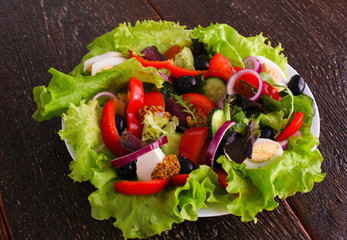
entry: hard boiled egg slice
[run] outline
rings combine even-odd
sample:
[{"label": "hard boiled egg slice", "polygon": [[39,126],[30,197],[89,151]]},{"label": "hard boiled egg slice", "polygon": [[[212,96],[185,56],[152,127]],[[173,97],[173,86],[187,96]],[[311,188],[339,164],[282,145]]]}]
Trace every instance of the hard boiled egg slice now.
[{"label": "hard boiled egg slice", "polygon": [[252,158],[248,158],[244,161],[246,164],[246,168],[251,169],[259,168],[267,166],[269,164],[278,157],[282,156],[283,154],[283,150],[280,144],[279,143],[269,139],[264,138],[260,138],[254,143],[253,147]]},{"label": "hard boiled egg slice", "polygon": [[[261,72],[265,72],[269,74],[277,84],[281,85],[286,86],[287,84],[288,83],[284,73],[280,67],[275,63],[269,59],[265,57],[261,56],[256,56],[257,60],[258,59],[261,64]],[[281,90],[279,87],[278,91]]]},{"label": "hard boiled egg slice", "polygon": [[154,169],[156,168],[157,164],[162,162],[165,156],[165,155],[160,148],[157,148],[137,158],[136,167],[136,172],[138,177],[140,181],[147,181],[152,180],[152,179],[151,175]]},{"label": "hard boiled egg slice", "polygon": [[108,58],[100,60],[92,65],[91,75],[94,76],[94,75],[102,70],[104,70],[112,68],[112,67],[121,63],[129,59],[121,57],[111,57],[113,58]]},{"label": "hard boiled egg slice", "polygon": [[89,70],[89,71],[91,70],[91,66],[95,63],[99,61],[107,58],[116,57],[125,57],[124,55],[118,52],[113,52],[113,51],[111,52],[107,52],[101,55],[98,55],[93,57],[89,59],[84,62],[84,69],[83,71]]}]

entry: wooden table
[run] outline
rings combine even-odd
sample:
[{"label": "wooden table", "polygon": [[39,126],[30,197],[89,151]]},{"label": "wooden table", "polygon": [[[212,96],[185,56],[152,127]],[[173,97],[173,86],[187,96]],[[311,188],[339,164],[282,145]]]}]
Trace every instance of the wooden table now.
[{"label": "wooden table", "polygon": [[150,239],[347,239],[346,217],[346,138],[347,24],[347,2],[335,0],[328,1],[310,0],[301,1],[271,0],[261,2],[253,0],[215,1],[200,0],[188,1],[151,0],[145,1],[136,0],[128,1],[113,0],[87,1],[73,1],[3,0],[0,4],[0,54],[0,159],[0,235],[2,239],[121,239],[121,232],[113,227],[112,221],[97,221],[90,217],[90,207],[87,197],[94,190],[89,183],[75,183],[68,177],[70,156],[56,132],[60,129],[60,118],[38,123],[31,116],[36,108],[31,90],[38,85],[47,85],[52,77],[46,71],[52,66],[63,72],[70,72],[88,50],[84,47],[96,37],[110,31],[124,21],[134,22],[145,19],[178,21],[189,28],[199,25],[205,26],[217,22],[230,24],[246,37],[262,32],[274,43],[281,42],[291,65],[301,73],[315,95],[321,117],[320,150],[325,158],[322,167],[327,174],[323,182],[316,184],[310,193],[296,195],[280,202],[280,206],[272,212],[264,212],[258,215],[259,223],[241,223],[239,218],[232,215],[200,219],[196,222],[186,222],[173,226],[172,230]]}]

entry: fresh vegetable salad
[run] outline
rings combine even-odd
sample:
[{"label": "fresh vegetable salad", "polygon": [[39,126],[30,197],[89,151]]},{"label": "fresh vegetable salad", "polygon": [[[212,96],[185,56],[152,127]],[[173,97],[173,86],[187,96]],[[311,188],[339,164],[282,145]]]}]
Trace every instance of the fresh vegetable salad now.
[{"label": "fresh vegetable salad", "polygon": [[310,192],[315,182],[323,181],[324,175],[320,169],[323,159],[316,147],[320,141],[311,134],[312,119],[316,111],[313,99],[304,93],[305,82],[299,75],[287,76],[287,61],[280,44],[273,48],[261,34],[253,37],[244,37],[227,24],[212,24],[205,28],[200,26],[188,31],[177,23],[162,21],[142,21],[133,25],[125,23],[95,40],[88,47],[89,51],[69,75],[52,68],[48,71],[53,75],[48,87],[38,86],[33,91],[37,109],[33,116],[39,122],[55,117],[63,117],[64,128],[57,133],[73,150],[75,159],[70,164],[70,177],[77,182],[89,181],[97,188],[89,197],[92,217],[100,220],[114,218],[114,226],[121,229],[125,238],[146,238],[172,228],[173,223],[198,220],[198,209],[206,208],[208,203],[218,203],[231,213],[241,217],[241,221],[256,221],[256,215],[263,210],[274,210],[278,205],[275,197],[284,198],[302,192]]}]

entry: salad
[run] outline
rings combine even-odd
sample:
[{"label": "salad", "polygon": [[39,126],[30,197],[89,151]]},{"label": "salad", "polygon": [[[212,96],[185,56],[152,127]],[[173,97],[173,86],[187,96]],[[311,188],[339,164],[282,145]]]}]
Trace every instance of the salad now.
[{"label": "salad", "polygon": [[72,150],[74,159],[69,166],[71,172],[69,177],[78,182],[89,181],[97,189],[89,195],[92,217],[100,220],[114,218],[114,226],[121,229],[125,238],[146,238],[172,228],[172,224],[187,220],[194,221],[199,217],[197,211],[212,203],[224,206],[230,213],[241,217],[241,222],[256,221],[256,215],[263,210],[273,210],[279,205],[274,197],[285,198],[299,192],[309,192],[315,183],[322,181],[325,175],[320,169],[323,158],[317,148],[319,140],[311,134],[312,119],[316,111],[313,99],[304,93],[305,82],[299,75],[287,76],[287,60],[280,45],[273,47],[262,34],[251,37],[242,36],[227,24],[212,24],[205,28],[200,26],[188,31],[178,23],[163,21],[143,21],[135,24],[123,23],[110,32],[95,39],[88,47],[89,51],[69,75],[52,68],[48,71],[53,75],[48,87],[36,86],[33,91],[37,109],[32,118],[43,121],[56,117],[63,117],[63,128],[58,133]]}]

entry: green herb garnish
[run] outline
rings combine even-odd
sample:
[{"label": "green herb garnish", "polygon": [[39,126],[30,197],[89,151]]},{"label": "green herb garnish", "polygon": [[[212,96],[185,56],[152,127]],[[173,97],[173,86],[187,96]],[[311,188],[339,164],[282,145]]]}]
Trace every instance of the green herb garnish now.
[{"label": "green herb garnish", "polygon": [[180,104],[183,108],[186,108],[182,111],[185,112],[186,112],[192,115],[194,121],[197,122],[197,120],[195,116],[196,108],[193,108],[193,110],[191,110],[191,107],[193,107],[193,104],[188,104],[188,102],[189,98],[187,97],[188,98],[184,101],[181,96],[171,93],[171,96],[175,99],[177,100],[176,104]]}]

